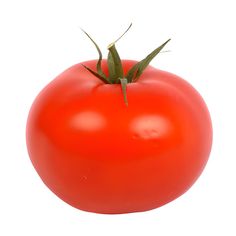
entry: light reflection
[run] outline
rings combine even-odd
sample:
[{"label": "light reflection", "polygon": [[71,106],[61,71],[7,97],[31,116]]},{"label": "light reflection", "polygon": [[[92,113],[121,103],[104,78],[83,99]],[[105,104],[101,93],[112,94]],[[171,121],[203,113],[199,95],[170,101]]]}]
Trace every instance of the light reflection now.
[{"label": "light reflection", "polygon": [[133,121],[131,124],[131,129],[134,134],[136,138],[149,139],[158,139],[161,137],[165,136],[169,131],[171,126],[170,122],[166,119],[160,116],[154,115],[144,115],[133,120]]},{"label": "light reflection", "polygon": [[105,126],[106,121],[104,117],[100,114],[92,111],[85,111],[78,114],[77,114],[72,118],[71,123],[72,127],[82,131],[87,131],[92,132],[97,131],[101,129]]}]

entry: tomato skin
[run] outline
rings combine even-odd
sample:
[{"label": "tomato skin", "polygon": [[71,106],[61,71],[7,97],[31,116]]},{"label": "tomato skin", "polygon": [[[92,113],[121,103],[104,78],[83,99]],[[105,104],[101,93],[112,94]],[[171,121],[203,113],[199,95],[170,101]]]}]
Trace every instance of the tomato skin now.
[{"label": "tomato skin", "polygon": [[[210,116],[205,103],[197,91],[187,82],[175,75],[154,68],[150,66],[146,69],[137,82],[127,84],[127,90],[128,106],[125,105],[120,84],[105,84],[87,71],[81,64],[77,64],[65,71],[44,88],[37,97],[32,106],[28,117],[26,133],[28,151],[31,160],[36,170],[43,181],[57,196],[69,204],[82,210],[99,213],[125,213],[150,210],[161,206],[175,199],[188,190],[200,175],[206,164],[210,153],[212,141],[212,128]],[[135,61],[122,60],[125,74]],[[96,60],[83,63],[95,70]],[[107,74],[107,62],[103,59],[102,67]]]}]

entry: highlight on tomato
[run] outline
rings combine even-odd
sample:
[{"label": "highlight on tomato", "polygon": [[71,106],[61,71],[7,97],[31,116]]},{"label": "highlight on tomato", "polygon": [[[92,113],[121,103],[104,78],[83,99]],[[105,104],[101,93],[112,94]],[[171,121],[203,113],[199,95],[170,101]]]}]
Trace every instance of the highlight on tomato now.
[{"label": "highlight on tomato", "polygon": [[48,84],[37,96],[30,110],[27,122],[26,135],[28,152],[33,165],[39,176],[49,189],[65,202],[76,208],[90,212],[112,214],[138,212],[154,209],[174,200],[187,191],[195,182],[202,172],[208,160],[212,143],[212,126],[209,111],[202,97],[187,81],[174,74],[155,68],[149,65],[153,58],[160,53],[170,40],[167,41],[140,61],[120,59],[116,46],[117,40],[108,46],[108,59],[103,59],[100,48],[88,34],[84,32],[96,47],[99,55],[98,60],[92,60],[79,63],[67,69]]}]

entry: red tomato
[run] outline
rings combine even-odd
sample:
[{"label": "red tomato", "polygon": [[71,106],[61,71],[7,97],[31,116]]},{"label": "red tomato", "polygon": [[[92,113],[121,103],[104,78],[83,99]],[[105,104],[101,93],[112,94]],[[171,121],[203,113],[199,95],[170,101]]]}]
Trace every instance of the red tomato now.
[{"label": "red tomato", "polygon": [[[72,206],[87,211],[101,213],[123,213],[144,211],[159,207],[177,198],[190,188],[202,172],[207,162],[212,142],[212,126],[208,110],[203,100],[197,91],[188,83],[176,75],[148,66],[139,79],[135,82],[127,84],[127,97],[129,104],[125,106],[120,84],[105,84],[85,69],[81,64],[77,64],[64,72],[43,89],[34,102],[29,114],[27,126],[27,143],[29,155],[36,170],[43,181],[57,196]],[[137,62],[122,60],[123,68],[125,73]],[[96,60],[83,63],[89,68],[96,69]],[[101,64],[105,74],[108,73],[107,63],[104,59]]]}]

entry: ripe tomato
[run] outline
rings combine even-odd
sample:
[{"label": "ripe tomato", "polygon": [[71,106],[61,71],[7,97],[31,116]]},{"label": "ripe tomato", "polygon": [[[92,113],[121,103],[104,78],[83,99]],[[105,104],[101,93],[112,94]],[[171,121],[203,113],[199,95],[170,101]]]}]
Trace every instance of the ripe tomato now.
[{"label": "ripe tomato", "polygon": [[[43,181],[57,196],[69,204],[82,210],[100,213],[122,213],[144,211],[162,206],[178,197],[191,187],[203,170],[207,162],[211,147],[212,139],[212,126],[208,110],[203,100],[197,91],[188,83],[176,75],[148,66],[137,81],[127,84],[126,89],[127,93],[128,107],[125,103],[120,84],[108,84],[104,83],[89,72],[80,63],[66,70],[41,91],[33,104],[29,114],[27,125],[27,145],[30,158],[36,170]],[[122,60],[124,75],[137,62],[128,60]],[[85,66],[95,70],[97,61],[93,60],[84,63]],[[104,74],[108,74],[107,60],[103,60],[101,64]]]}]

